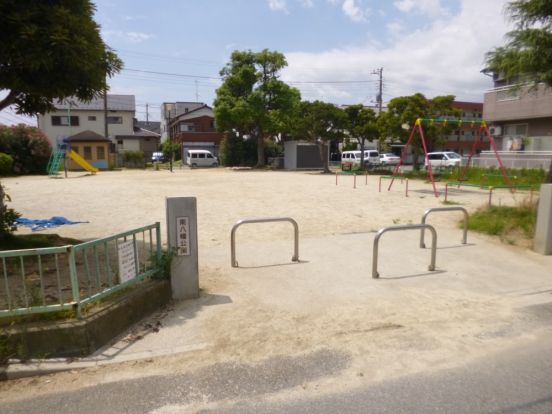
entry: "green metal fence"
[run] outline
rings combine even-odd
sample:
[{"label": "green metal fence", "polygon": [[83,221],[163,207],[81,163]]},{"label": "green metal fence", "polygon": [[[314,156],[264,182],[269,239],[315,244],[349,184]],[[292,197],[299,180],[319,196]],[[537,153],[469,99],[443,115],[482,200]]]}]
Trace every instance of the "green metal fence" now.
[{"label": "green metal fence", "polygon": [[76,245],[38,249],[3,251],[0,255],[3,276],[0,285],[0,317],[7,317],[72,309],[80,317],[83,306],[99,300],[120,290],[145,280],[160,271],[161,246],[159,222],[144,227]]}]

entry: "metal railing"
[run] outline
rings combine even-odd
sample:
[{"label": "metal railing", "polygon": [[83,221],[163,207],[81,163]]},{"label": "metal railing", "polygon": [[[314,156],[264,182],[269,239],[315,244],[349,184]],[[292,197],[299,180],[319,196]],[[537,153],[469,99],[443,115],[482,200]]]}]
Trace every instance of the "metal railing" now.
[{"label": "metal railing", "polygon": [[[150,225],[104,238],[86,242],[78,245],[37,249],[5,251],[0,253],[3,276],[0,286],[0,317],[6,317],[57,311],[68,309],[75,310],[77,317],[81,316],[82,307],[150,277],[160,270],[161,244],[159,223]],[[121,262],[124,248],[126,248],[126,263]]]},{"label": "metal railing", "polygon": [[428,270],[433,271],[435,270],[436,256],[437,234],[435,229],[433,226],[426,224],[409,224],[405,225],[392,226],[380,229],[377,233],[374,240],[373,249],[372,272],[372,278],[379,278],[379,274],[377,270],[379,244],[379,240],[384,233],[391,231],[412,230],[425,229],[429,229],[432,234],[431,261]]},{"label": "metal railing", "polygon": [[[462,207],[457,206],[453,207],[440,207],[427,209],[424,213],[422,217],[421,223],[425,224],[428,215],[433,212],[456,211],[461,211],[464,213],[463,230],[462,244],[467,244],[467,237],[468,227],[469,215],[466,209]],[[425,228],[421,229],[419,248],[426,248],[424,239],[425,235]]]},{"label": "metal railing", "polygon": [[275,222],[279,222],[284,221],[289,222],[293,225],[294,229],[294,252],[293,256],[291,260],[295,262],[299,262],[299,230],[297,222],[293,219],[289,217],[271,217],[267,218],[259,218],[243,219],[236,222],[232,228],[231,233],[231,267],[238,267],[238,263],[236,259],[235,235],[237,228],[244,224],[258,223]]}]

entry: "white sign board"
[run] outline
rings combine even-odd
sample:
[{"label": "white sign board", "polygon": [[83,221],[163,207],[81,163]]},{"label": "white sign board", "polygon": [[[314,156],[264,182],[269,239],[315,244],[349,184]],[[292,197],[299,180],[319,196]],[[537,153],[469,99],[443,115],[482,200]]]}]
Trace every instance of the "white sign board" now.
[{"label": "white sign board", "polygon": [[175,253],[179,256],[189,256],[190,254],[189,226],[189,217],[176,217],[176,227],[177,225],[176,241],[177,247],[176,245],[177,252]]},{"label": "white sign board", "polygon": [[123,283],[132,279],[136,277],[135,249],[135,245],[133,240],[129,240],[118,243],[118,253],[119,275],[120,283]]}]

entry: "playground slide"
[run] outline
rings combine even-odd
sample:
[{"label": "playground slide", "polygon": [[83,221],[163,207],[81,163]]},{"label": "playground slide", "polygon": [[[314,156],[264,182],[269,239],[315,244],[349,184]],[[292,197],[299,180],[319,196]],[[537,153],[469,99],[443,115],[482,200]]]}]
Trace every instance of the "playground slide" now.
[{"label": "playground slide", "polygon": [[88,162],[82,157],[79,154],[72,150],[70,150],[68,154],[71,159],[73,160],[80,166],[86,170],[90,172],[95,173],[99,171],[99,169],[95,167]]}]

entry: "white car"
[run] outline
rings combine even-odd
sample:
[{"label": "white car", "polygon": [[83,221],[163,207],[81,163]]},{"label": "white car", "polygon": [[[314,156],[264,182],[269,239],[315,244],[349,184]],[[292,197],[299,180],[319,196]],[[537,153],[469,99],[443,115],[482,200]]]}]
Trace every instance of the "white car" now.
[{"label": "white car", "polygon": [[396,165],[400,162],[400,157],[396,156],[395,154],[389,153],[383,153],[385,154],[380,154],[380,163],[383,165]]},{"label": "white car", "polygon": [[441,167],[450,168],[457,167],[461,165],[461,161],[462,157],[458,154],[454,152],[432,152],[428,153],[425,159],[425,168],[427,169],[429,164],[431,164],[432,169]]}]

